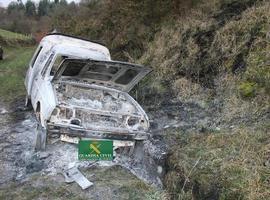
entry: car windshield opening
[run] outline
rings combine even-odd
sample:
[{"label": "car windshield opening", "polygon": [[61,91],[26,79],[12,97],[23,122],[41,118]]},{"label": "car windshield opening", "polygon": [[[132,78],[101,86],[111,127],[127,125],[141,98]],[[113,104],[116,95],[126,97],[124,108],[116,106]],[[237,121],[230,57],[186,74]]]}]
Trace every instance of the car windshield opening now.
[{"label": "car windshield opening", "polygon": [[79,75],[80,72],[85,65],[85,63],[84,62],[72,61],[70,62],[69,62],[64,71],[62,75],[65,76],[75,76]]},{"label": "car windshield opening", "polygon": [[[127,67],[117,63],[118,64],[105,62],[100,63],[99,61],[77,60],[66,60],[62,65],[66,65],[64,70],[62,74],[62,76],[66,76],[80,78],[87,80],[87,79],[100,81],[109,82],[113,80],[112,84],[123,85],[127,85],[131,83],[138,75],[141,72],[137,69],[134,69],[128,66]],[[97,82],[100,84],[103,82]]]}]

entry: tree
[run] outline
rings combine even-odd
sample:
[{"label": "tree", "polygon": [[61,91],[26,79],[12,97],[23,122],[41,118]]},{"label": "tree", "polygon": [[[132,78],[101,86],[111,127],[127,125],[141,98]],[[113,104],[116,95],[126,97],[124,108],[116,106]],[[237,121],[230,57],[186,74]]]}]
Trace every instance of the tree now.
[{"label": "tree", "polygon": [[18,12],[23,10],[24,12],[25,8],[24,4],[20,1],[16,2],[11,2],[8,6],[7,10],[8,14],[11,14],[13,12]]},{"label": "tree", "polygon": [[50,7],[50,3],[49,0],[41,0],[38,5],[38,14],[39,16],[43,16],[48,15]]},{"label": "tree", "polygon": [[35,16],[36,14],[36,7],[34,3],[35,2],[30,1],[32,0],[27,0],[26,4],[25,5],[25,11],[27,16]]},{"label": "tree", "polygon": [[66,0],[60,0],[60,5],[65,6],[69,5],[68,4]]}]

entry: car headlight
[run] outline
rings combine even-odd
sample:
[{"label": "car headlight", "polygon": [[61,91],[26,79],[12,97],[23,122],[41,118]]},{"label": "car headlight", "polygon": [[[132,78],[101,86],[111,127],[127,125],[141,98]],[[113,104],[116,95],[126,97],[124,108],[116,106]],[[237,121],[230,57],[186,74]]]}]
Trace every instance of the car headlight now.
[{"label": "car headlight", "polygon": [[127,121],[128,126],[131,126],[132,127],[139,123],[139,122],[138,118],[133,117],[129,117]]},{"label": "car headlight", "polygon": [[81,125],[81,121],[78,119],[72,119],[70,122],[71,124],[79,126]]}]

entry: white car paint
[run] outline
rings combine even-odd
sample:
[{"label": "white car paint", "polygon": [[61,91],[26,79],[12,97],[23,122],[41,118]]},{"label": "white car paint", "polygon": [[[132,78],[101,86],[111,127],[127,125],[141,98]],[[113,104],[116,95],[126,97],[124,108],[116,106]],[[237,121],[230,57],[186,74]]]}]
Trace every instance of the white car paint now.
[{"label": "white car paint", "polygon": [[[25,83],[28,97],[32,98],[31,99],[32,105],[36,112],[38,101],[43,106],[40,109],[41,125],[45,128],[45,121],[49,118],[52,111],[56,105],[55,95],[53,91],[49,76],[46,74],[43,78],[41,75],[41,71],[45,65],[50,55],[53,53],[55,54],[54,59],[56,58],[58,54],[65,55],[69,55],[75,57],[94,59],[101,60],[111,60],[109,50],[105,47],[101,45],[95,43],[82,40],[75,38],[59,35],[48,35],[42,39],[29,65],[26,77]],[[53,60],[49,67],[49,71],[51,67],[54,60]],[[34,59],[37,54],[38,55],[34,63]],[[42,48],[40,52],[38,52],[40,48]]]},{"label": "white car paint", "polygon": [[[25,81],[27,93],[27,99],[31,102],[35,112],[39,114],[41,124],[43,128],[48,129],[48,122],[53,127],[69,129],[81,131],[104,132],[114,134],[118,131],[118,134],[124,133],[128,134],[133,133],[141,135],[146,133],[149,127],[149,121],[147,116],[139,104],[130,96],[127,93],[141,78],[152,70],[138,66],[133,64],[111,61],[109,50],[105,47],[99,44],[81,39],[59,34],[52,34],[43,38],[38,47],[29,65]],[[92,80],[87,82],[88,79],[78,78],[63,77],[59,71],[63,72],[66,65],[73,61],[77,61],[77,59],[88,67],[92,62],[104,64],[108,68],[107,64],[120,66],[119,75],[114,78],[114,80],[106,85],[106,81]],[[133,79],[128,87],[124,87],[114,82],[117,77],[122,76],[125,71],[129,69],[138,69],[138,75]],[[106,101],[103,106],[102,101],[95,100],[100,104],[99,108],[91,107],[93,105],[89,101],[88,97],[95,98],[106,94],[110,94],[107,98],[112,98],[113,100],[110,105]],[[50,74],[52,67],[58,56],[66,56],[70,59],[65,59],[60,66],[56,75]],[[81,116],[80,123],[84,120],[84,125],[78,125],[70,124],[75,116],[79,110],[88,113]],[[120,123],[119,127],[110,127],[105,125],[107,121],[89,119],[91,122],[86,122],[88,118],[93,115],[95,118],[102,117],[112,123]],[[61,117],[62,108],[67,110],[63,111],[66,113],[72,109],[73,115],[68,119]],[[76,86],[81,94],[72,101],[78,104],[70,103],[69,99],[74,97],[68,95],[73,92],[76,97]],[[121,104],[118,110],[112,111],[110,107],[115,106]],[[133,117],[137,120],[135,125],[131,125]],[[93,94],[88,94],[87,90],[94,92]],[[58,114],[52,115],[53,111]],[[115,118],[123,120],[120,122]],[[95,124],[94,129],[91,123]],[[84,106],[79,106],[84,102]],[[61,71],[61,66],[64,69]],[[86,97],[83,97],[84,93]]]}]

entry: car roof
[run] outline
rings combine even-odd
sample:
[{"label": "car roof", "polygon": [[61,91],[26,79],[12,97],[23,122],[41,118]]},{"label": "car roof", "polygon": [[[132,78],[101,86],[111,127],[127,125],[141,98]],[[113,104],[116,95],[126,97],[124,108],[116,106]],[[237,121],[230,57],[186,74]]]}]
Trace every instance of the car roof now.
[{"label": "car roof", "polygon": [[71,38],[73,38],[86,41],[102,45],[103,46],[107,46],[103,43],[98,41],[91,40],[86,38],[75,36],[62,33],[53,32],[51,33],[46,34],[46,36],[53,35],[63,36]]},{"label": "car roof", "polygon": [[76,37],[63,34],[53,33],[54,34],[49,34],[44,37],[41,41],[42,46],[43,45],[50,46],[50,48],[56,47],[57,45],[58,49],[61,49],[70,48],[70,47],[83,49],[91,51],[93,51],[101,53],[107,57],[109,60],[110,58],[110,54],[108,48],[98,43],[88,40]]}]

